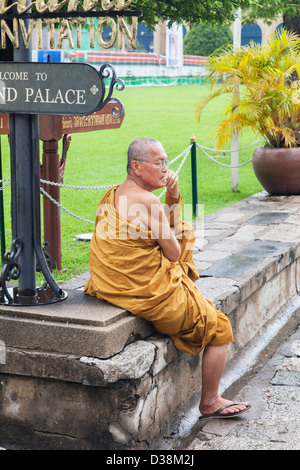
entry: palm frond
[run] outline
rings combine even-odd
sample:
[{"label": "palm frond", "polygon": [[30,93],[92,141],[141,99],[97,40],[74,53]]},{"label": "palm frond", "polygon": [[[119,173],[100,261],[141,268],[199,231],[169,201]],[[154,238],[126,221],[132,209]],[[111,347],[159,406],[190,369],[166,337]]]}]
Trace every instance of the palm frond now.
[{"label": "palm frond", "polygon": [[213,88],[222,78],[222,83],[213,91],[197,103],[196,116],[199,122],[203,110],[211,100],[218,96],[226,94],[231,97],[231,103],[224,110],[226,117],[218,126],[216,132],[219,148],[237,131],[242,132],[243,128],[249,128],[260,133],[273,146],[296,146],[295,129],[300,130],[299,118],[300,108],[300,38],[297,34],[283,30],[275,32],[265,47],[261,47],[253,43],[237,49],[232,46],[225,47],[215,52],[208,60],[208,76]]}]

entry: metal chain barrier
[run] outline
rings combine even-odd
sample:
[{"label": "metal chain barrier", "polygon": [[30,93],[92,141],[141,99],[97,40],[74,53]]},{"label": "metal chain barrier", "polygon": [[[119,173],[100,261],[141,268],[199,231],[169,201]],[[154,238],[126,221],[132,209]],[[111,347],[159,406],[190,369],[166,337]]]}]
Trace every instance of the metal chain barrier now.
[{"label": "metal chain barrier", "polygon": [[[5,178],[1,180],[0,181],[0,191],[4,190],[6,187],[10,186],[11,182],[10,183],[10,178]],[[2,183],[8,181],[8,183],[6,185],[2,186]]]},{"label": "metal chain barrier", "polygon": [[92,186],[82,186],[68,185],[61,183],[49,181],[42,179],[40,179],[40,182],[45,184],[67,188],[85,190],[94,190],[109,189],[117,184],[113,185]]},{"label": "metal chain barrier", "polygon": [[[202,149],[209,151],[217,152],[228,153],[236,152],[242,150],[252,147],[254,145],[255,145],[265,139],[262,138],[254,142],[253,143],[243,147],[237,149],[232,151],[231,149],[229,150],[222,150],[210,148],[203,146],[201,146]],[[201,145],[197,144],[199,147],[200,148],[200,146]]]},{"label": "metal chain barrier", "polygon": [[95,223],[87,219],[85,219],[73,213],[64,207],[44,190],[41,186],[40,189],[41,193],[47,197],[52,202],[61,209],[70,215],[82,221],[90,224],[94,224]]},{"label": "metal chain barrier", "polygon": [[[225,154],[226,153],[232,153],[233,151],[231,150],[221,150],[213,149],[202,146],[201,146],[197,143],[196,142],[196,146],[211,160],[221,166],[229,168],[238,168],[246,165],[252,161],[252,158],[248,160],[248,161],[238,165],[228,165],[218,161],[207,153],[206,150],[209,151],[217,152],[219,151]],[[249,148],[258,143],[263,139],[261,139],[247,146],[234,150],[235,153],[236,152]]]}]

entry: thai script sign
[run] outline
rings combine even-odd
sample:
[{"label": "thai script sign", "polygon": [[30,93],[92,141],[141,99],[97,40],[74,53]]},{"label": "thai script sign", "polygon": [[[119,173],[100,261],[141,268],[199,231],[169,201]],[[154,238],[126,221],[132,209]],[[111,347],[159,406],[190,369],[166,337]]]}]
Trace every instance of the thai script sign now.
[{"label": "thai script sign", "polygon": [[[102,109],[87,116],[78,116],[74,115],[60,116],[56,117],[58,131],[61,135],[94,131],[109,129],[116,129],[121,127],[124,118],[124,114],[118,118],[114,118],[111,113],[116,104],[111,103],[107,103]],[[51,133],[51,128],[47,127],[47,135],[44,139],[44,118],[49,118],[49,115],[45,116],[39,114],[40,132],[40,138],[43,140],[50,140],[56,138]],[[9,128],[9,114],[0,114],[0,135],[7,135],[10,133]],[[50,134],[52,138],[47,138]],[[48,123],[46,120],[46,126]]]},{"label": "thai script sign", "polygon": [[100,130],[117,128],[121,127],[122,122],[124,118],[124,113],[120,118],[115,118],[111,115],[113,104],[109,102],[103,109],[87,116],[62,116],[62,134],[88,132],[96,130]]},{"label": "thai script sign", "polygon": [[[46,114],[75,115],[88,115],[100,109],[109,101],[110,97],[104,99],[105,91],[104,76],[100,73],[110,64],[103,65],[99,72],[89,64],[76,63],[72,64],[66,63],[14,63],[2,62],[0,66],[0,113],[9,113]],[[114,81],[112,85],[119,81],[119,79]]]}]

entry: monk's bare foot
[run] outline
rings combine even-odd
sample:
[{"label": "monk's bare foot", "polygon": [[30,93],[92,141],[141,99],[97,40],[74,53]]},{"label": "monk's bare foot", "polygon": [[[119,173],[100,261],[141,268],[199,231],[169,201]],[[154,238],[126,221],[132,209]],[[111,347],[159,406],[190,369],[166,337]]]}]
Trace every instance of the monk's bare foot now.
[{"label": "monk's bare foot", "polygon": [[[201,401],[200,404],[199,409],[202,416],[210,415],[217,412],[219,410],[219,414],[224,416],[227,415],[232,415],[233,413],[237,413],[245,411],[250,408],[248,403],[234,403],[231,401],[218,396],[217,398],[209,401],[205,403]],[[221,410],[220,409],[221,407],[227,407]],[[232,406],[226,406],[230,404]]]}]

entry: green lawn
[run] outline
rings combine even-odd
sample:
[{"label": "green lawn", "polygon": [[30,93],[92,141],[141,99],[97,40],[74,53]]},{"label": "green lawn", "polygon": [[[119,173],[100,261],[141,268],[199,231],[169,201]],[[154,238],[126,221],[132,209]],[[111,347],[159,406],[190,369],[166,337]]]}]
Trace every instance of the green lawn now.
[{"label": "green lawn", "polygon": [[[122,100],[125,106],[125,117],[121,129],[108,130],[78,134],[73,134],[67,158],[64,183],[73,185],[90,186],[109,185],[121,183],[126,176],[126,153],[129,143],[137,137],[152,137],[162,142],[170,160],[180,154],[190,143],[190,137],[194,133],[198,144],[214,148],[213,127],[220,119],[222,110],[226,104],[223,98],[219,98],[208,106],[199,125],[194,116],[196,101],[208,91],[208,85],[185,85],[164,87],[139,87],[127,88],[121,92],[115,91],[114,95]],[[251,163],[239,168],[239,193],[232,192],[230,186],[230,169],[215,164],[197,149],[198,193],[199,203],[204,205],[205,215],[209,214],[234,203],[262,189],[253,172]],[[63,270],[52,274],[59,283],[88,269],[89,257],[88,242],[73,241],[76,234],[91,232],[94,226],[78,220],[62,211],[61,218]],[[80,216],[93,221],[98,202],[105,191],[84,190],[61,188],[61,204],[69,210]],[[184,203],[189,205],[192,201],[190,159],[190,154],[179,174],[180,187]],[[10,228],[10,189],[5,189],[4,194],[6,234],[6,250],[10,250],[11,239]],[[6,136],[1,136],[3,177],[9,177],[9,150]],[[241,138],[240,147],[253,143],[258,138],[250,133]],[[254,146],[240,152],[240,163],[251,158]],[[179,161],[172,166],[174,170],[178,168]],[[225,163],[230,163],[230,159],[221,159]]]}]

